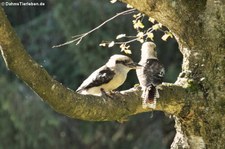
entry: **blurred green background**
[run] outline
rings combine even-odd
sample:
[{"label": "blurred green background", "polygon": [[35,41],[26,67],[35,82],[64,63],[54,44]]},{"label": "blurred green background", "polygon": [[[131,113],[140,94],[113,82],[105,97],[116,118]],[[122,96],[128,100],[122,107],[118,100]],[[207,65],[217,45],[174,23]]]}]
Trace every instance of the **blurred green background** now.
[{"label": "blurred green background", "polygon": [[[168,149],[175,134],[173,120],[167,117],[161,112],[154,112],[153,118],[151,118],[151,113],[145,113],[131,117],[126,123],[110,122],[91,122],[72,119],[55,112],[45,103],[28,87],[12,73],[6,69],[2,57],[0,57],[0,143],[0,149],[46,149],[50,148],[59,149],[123,149]],[[72,44],[59,48],[50,48],[54,45],[62,43],[71,39],[71,36],[83,33],[90,30],[117,13],[126,9],[126,5],[120,3],[112,4],[108,1],[102,0],[29,0],[35,2],[45,2],[45,7],[3,7],[10,21],[28,52],[39,63],[44,66],[51,75],[66,86],[75,90],[90,73],[105,63],[112,54],[120,53],[119,47],[107,48],[97,46],[104,40],[114,40],[117,35],[123,33],[131,35],[135,35],[136,33],[132,26],[132,15],[123,16],[114,20],[82,40],[79,45]],[[178,50],[176,40],[170,39],[166,42],[161,40],[162,32],[155,32],[155,41],[159,51],[158,56],[166,68],[166,73],[165,82],[174,82],[181,70],[181,66],[182,56]],[[138,83],[134,71],[131,71],[125,84],[119,89],[127,89]],[[139,61],[140,57],[140,43],[136,42],[132,44],[132,55],[130,55],[135,61]],[[13,0],[7,0],[8,3]],[[29,2],[24,0],[20,1]]]}]

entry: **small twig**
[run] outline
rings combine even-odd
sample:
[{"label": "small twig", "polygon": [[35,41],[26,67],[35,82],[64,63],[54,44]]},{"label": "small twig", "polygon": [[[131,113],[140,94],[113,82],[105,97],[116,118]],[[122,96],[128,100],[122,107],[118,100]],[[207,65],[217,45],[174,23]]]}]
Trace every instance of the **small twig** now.
[{"label": "small twig", "polygon": [[139,38],[135,38],[124,42],[115,42],[115,44],[127,44],[135,41]]},{"label": "small twig", "polygon": [[74,39],[69,41],[62,44],[56,45],[51,48],[54,48],[60,47],[66,45],[67,45],[69,44],[77,41],[76,45],[78,45],[84,37],[98,29],[110,21],[118,17],[118,16],[130,14],[134,12],[136,10],[134,9],[128,9],[130,10],[123,11],[119,13],[118,13],[114,16],[105,21],[98,26],[91,30],[85,33],[71,37],[74,38],[76,39]]},{"label": "small twig", "polygon": [[[126,36],[123,38],[132,38],[130,40],[118,42],[114,42],[115,45],[124,44],[126,44],[131,43],[136,41],[141,37],[133,36]],[[147,35],[148,33],[153,31],[152,27],[150,28],[144,33],[142,37],[148,36]],[[102,42],[106,44],[112,43],[110,42]]]}]

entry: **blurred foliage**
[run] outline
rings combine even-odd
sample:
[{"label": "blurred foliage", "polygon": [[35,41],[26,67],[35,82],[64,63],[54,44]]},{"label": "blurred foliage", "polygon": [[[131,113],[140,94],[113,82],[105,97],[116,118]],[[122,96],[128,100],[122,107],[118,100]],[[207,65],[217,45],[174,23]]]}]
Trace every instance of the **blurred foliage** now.
[{"label": "blurred foliage", "polygon": [[[92,149],[107,148],[111,149],[115,148],[150,149],[164,149],[168,148],[174,135],[173,121],[167,117],[161,112],[154,112],[154,117],[150,118],[150,113],[133,116],[129,121],[122,124],[115,122],[87,122],[73,119],[57,114],[47,105],[23,83],[15,77],[16,76],[6,69],[4,62],[0,57],[0,69],[1,73],[0,78],[0,149],[20,149],[53,148],[58,149],[83,148]],[[44,0],[46,7],[4,7],[9,19],[25,47],[35,60],[46,68],[49,73],[56,79],[72,89],[76,89],[83,80],[92,72],[97,68],[104,64],[111,55],[115,53],[120,53],[120,49],[116,47],[109,49],[97,46],[103,40],[112,40],[119,34],[123,33],[136,34],[132,27],[131,16],[126,16],[118,18],[114,20],[82,40],[82,42],[77,46],[73,44],[59,48],[50,48],[53,46],[64,42],[70,40],[72,36],[86,32],[95,27],[116,13],[126,9],[125,5],[119,4],[110,4],[109,1],[99,0],[95,0],[91,1],[87,0]],[[181,69],[181,63],[182,57],[177,48],[177,44],[172,38],[167,42],[162,41],[160,33],[155,33],[155,39],[159,52],[159,58],[165,66],[167,71],[165,81],[170,82],[174,82]],[[137,81],[134,70],[129,75],[128,79],[121,89],[126,89],[133,86]],[[140,43],[131,44],[133,54],[131,56],[135,61],[139,61],[140,57]],[[30,0],[36,2],[38,0]],[[38,1],[43,3],[43,0]]]}]

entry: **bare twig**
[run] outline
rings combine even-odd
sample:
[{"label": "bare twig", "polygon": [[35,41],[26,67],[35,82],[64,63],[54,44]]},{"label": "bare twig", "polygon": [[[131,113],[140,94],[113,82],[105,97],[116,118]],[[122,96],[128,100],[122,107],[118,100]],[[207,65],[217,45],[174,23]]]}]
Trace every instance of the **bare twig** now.
[{"label": "bare twig", "polygon": [[[114,41],[114,45],[126,44],[134,42],[138,40],[139,39],[141,38],[137,36],[126,36],[123,38],[130,38],[130,40],[125,41],[123,41],[119,42],[121,41],[115,42]],[[153,32],[154,30],[151,28],[153,27],[150,28],[145,32],[144,33],[142,36],[142,38],[146,37],[148,34],[149,33]],[[105,41],[107,42],[103,42],[100,44],[109,44],[112,42],[110,41],[111,42]]]},{"label": "bare twig", "polygon": [[61,46],[67,45],[74,42],[78,42],[75,44],[77,45],[81,42],[83,38],[87,36],[89,34],[100,28],[107,23],[112,20],[122,15],[125,15],[130,14],[135,12],[135,9],[130,9],[128,10],[123,11],[119,13],[118,13],[114,16],[105,21],[98,26],[91,30],[85,33],[78,35],[73,36],[72,38],[76,38],[75,39],[65,42],[65,43],[53,46],[52,48],[63,47]]}]

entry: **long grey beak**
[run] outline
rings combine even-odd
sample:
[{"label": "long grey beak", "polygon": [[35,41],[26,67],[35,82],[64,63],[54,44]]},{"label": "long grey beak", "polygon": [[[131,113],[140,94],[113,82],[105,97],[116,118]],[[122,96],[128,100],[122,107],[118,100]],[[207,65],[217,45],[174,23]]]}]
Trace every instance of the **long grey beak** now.
[{"label": "long grey beak", "polygon": [[135,63],[131,63],[126,66],[130,67],[132,69],[139,69],[143,67],[143,66],[139,64],[134,62]]}]

